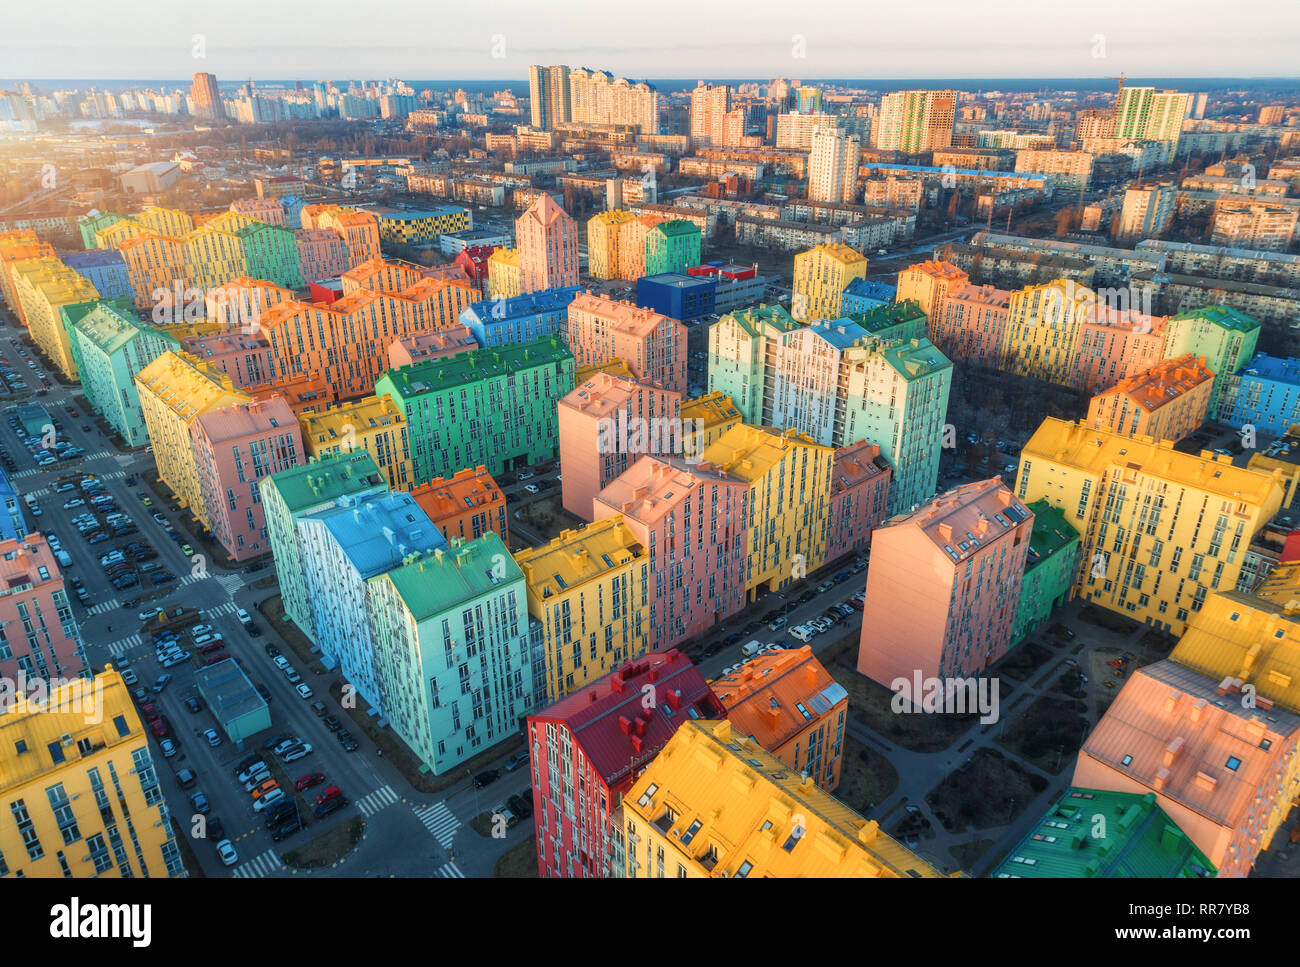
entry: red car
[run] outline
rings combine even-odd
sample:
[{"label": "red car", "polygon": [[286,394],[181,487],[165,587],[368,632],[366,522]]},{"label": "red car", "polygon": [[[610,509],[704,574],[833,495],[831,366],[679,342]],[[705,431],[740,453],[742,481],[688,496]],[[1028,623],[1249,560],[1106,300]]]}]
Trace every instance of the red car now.
[{"label": "red car", "polygon": [[337,785],[329,787],[321,794],[316,797],[316,802],[318,805],[327,801],[341,797],[341,791]]},{"label": "red car", "polygon": [[302,776],[296,780],[295,787],[297,791],[301,791],[317,785],[323,782],[325,778],[322,773],[318,773],[309,774]]},{"label": "red car", "polygon": [[154,704],[147,704],[142,706],[141,710],[147,722],[152,722],[160,718],[160,714]]},{"label": "red car", "polygon": [[166,724],[160,718],[155,720],[151,724],[152,730],[156,737],[160,739],[169,736],[169,730]]},{"label": "red car", "polygon": [[227,652],[221,652],[207,658],[204,662],[205,666],[214,664],[230,657]]}]

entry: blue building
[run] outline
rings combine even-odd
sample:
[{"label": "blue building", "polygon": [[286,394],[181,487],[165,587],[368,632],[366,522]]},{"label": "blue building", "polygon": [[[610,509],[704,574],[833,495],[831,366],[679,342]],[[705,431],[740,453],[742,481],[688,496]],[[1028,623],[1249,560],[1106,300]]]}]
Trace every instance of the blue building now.
[{"label": "blue building", "polygon": [[63,262],[94,285],[101,298],[108,299],[123,297],[134,298],[134,292],[123,256],[115,249],[94,249],[60,256]]},{"label": "blue building", "polygon": [[866,312],[877,307],[894,302],[896,295],[896,286],[873,280],[859,279],[851,281],[842,294],[840,311],[843,316]]},{"label": "blue building", "polygon": [[4,470],[0,468],[0,540],[20,539],[29,533],[22,508],[22,502]]},{"label": "blue building", "polygon": [[1278,358],[1260,352],[1239,372],[1226,380],[1219,409],[1220,419],[1235,426],[1253,425],[1257,433],[1272,436],[1282,436],[1295,423],[1300,423],[1300,360],[1293,358]]},{"label": "blue building", "polygon": [[285,212],[285,226],[291,229],[301,229],[301,213],[305,203],[301,197],[293,194],[285,194],[279,198]]},{"label": "blue building", "polygon": [[460,324],[469,328],[481,349],[518,344],[553,335],[565,337],[567,333],[567,310],[570,303],[583,289],[577,285],[543,290],[510,298],[501,298],[479,301],[464,309],[459,318]]},{"label": "blue building", "polygon": [[710,278],[674,273],[664,273],[642,277],[637,282],[637,305],[680,321],[685,321],[705,316],[715,311],[716,282]]}]

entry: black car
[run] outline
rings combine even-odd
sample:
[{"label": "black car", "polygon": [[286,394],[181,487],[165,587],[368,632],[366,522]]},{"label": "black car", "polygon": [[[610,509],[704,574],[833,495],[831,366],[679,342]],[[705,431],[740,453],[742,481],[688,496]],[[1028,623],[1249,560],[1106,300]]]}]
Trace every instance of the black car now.
[{"label": "black car", "polygon": [[233,770],[236,775],[245,771],[258,761],[262,761],[263,757],[259,754],[252,754],[242,759],[235,765]]},{"label": "black car", "polygon": [[269,702],[273,699],[267,687],[261,682],[256,683],[255,687],[261,697],[264,701]]},{"label": "black car", "polygon": [[266,741],[263,746],[264,749],[273,749],[278,745],[285,741],[298,738],[292,733],[282,733],[274,736]]},{"label": "black car", "polygon": [[473,784],[475,789],[481,789],[494,782],[499,778],[500,774],[499,770],[491,769],[480,773],[473,778]]},{"label": "black car", "polygon": [[347,801],[345,797],[340,796],[320,803],[315,806],[315,815],[319,818],[323,818],[342,808],[347,805]]},{"label": "black car", "polygon": [[176,575],[169,571],[165,571],[153,575],[151,581],[154,586],[158,586],[176,580]]},{"label": "black car", "polygon": [[251,622],[244,627],[250,637],[256,637],[261,636],[262,632],[259,626]]},{"label": "black car", "polygon": [[279,656],[281,653],[275,645],[271,643],[267,643],[264,647],[267,656],[273,658]]},{"label": "black car", "polygon": [[271,837],[274,842],[278,842],[295,832],[302,830],[302,823],[301,818],[296,812],[279,824],[271,828]]},{"label": "black car", "polygon": [[532,795],[526,796],[521,794],[509,797],[507,804],[510,810],[521,819],[527,819],[531,817],[533,813]]},{"label": "black car", "polygon": [[209,815],[206,821],[207,829],[207,838],[214,841],[219,841],[225,837],[224,825],[219,818]]},{"label": "black car", "polygon": [[185,699],[185,704],[188,710],[192,713],[199,713],[202,709],[202,705],[199,699],[193,695]]},{"label": "black car", "polygon": [[342,728],[341,724],[337,718],[331,715],[328,715],[323,718],[324,723],[329,730],[333,732],[337,732]]},{"label": "black car", "polygon": [[296,820],[300,819],[295,799],[288,798],[270,806],[266,811],[265,818],[266,828],[271,829],[282,824],[291,818]]}]

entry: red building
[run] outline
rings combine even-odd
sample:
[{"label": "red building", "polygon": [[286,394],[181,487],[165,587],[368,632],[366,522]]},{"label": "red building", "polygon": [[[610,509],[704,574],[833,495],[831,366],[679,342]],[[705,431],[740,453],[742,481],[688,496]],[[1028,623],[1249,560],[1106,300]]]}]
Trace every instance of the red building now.
[{"label": "red building", "polygon": [[724,708],[691,660],[676,650],[647,654],[527,718],[540,877],[608,877],[623,869],[622,796],[686,719],[724,719]]},{"label": "red building", "polygon": [[460,251],[453,261],[462,268],[472,284],[481,294],[487,295],[488,267],[488,260],[491,255],[499,246],[491,245],[470,245]]},{"label": "red building", "polygon": [[725,264],[720,263],[708,263],[688,268],[687,273],[693,276],[719,278],[729,280],[742,280],[754,278],[756,274],[756,265],[744,266],[736,264]]}]

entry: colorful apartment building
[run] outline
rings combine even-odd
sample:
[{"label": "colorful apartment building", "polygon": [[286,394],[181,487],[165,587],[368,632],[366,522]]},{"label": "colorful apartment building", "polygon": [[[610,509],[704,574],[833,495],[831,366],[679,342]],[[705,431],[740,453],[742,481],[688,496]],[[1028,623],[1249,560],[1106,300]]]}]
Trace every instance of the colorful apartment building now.
[{"label": "colorful apartment building", "polygon": [[1175,451],[1171,443],[1146,437],[1133,438],[1048,417],[1022,450],[1015,493],[1023,501],[1045,500],[1065,513],[1067,522],[1081,535],[1082,551],[1073,594],[1132,619],[1178,635],[1212,592],[1235,587],[1249,546],[1257,533],[1278,513],[1284,495],[1280,472],[1264,473],[1232,465],[1231,458]]},{"label": "colorful apartment building", "polygon": [[529,615],[541,624],[546,656],[546,700],[553,702],[646,652],[651,631],[647,620],[649,577],[647,551],[617,514],[574,530],[566,530],[549,543],[517,552],[514,559],[524,575]]},{"label": "colorful apartment building", "polygon": [[572,286],[579,284],[578,227],[576,223],[549,193],[543,193],[515,222],[515,236],[518,254],[521,293]]},{"label": "colorful apartment building", "polygon": [[1159,805],[1155,793],[1118,792],[1072,786],[1066,789],[1005,859],[989,874],[991,878],[1080,879],[1084,878],[1149,879],[1213,878],[1217,869]]},{"label": "colorful apartment building", "polygon": [[641,278],[648,274],[646,264],[647,238],[650,231],[656,226],[667,220],[666,216],[654,214],[642,214],[620,226],[618,245],[618,278],[629,281]]},{"label": "colorful apartment building", "polygon": [[1024,574],[1020,587],[1020,595],[1010,636],[1011,647],[1018,645],[1047,621],[1055,609],[1068,601],[1078,570],[1081,548],[1080,535],[1066,519],[1062,511],[1042,499],[1025,505],[1033,515],[1029,547],[1026,557]]},{"label": "colorful apartment building", "polygon": [[1267,847],[1289,812],[1300,785],[1300,757],[1295,755],[1300,737],[1300,715],[1263,700],[1264,705],[1244,701],[1236,678],[1217,681],[1169,659],[1136,669],[1080,749],[1071,785],[1087,788],[1155,796],[1157,804],[1218,871],[1218,877],[1247,877],[1261,851]]},{"label": "colorful apartment building", "polygon": [[265,224],[286,227],[286,214],[284,206],[278,198],[248,198],[237,200],[231,203],[229,210],[246,218],[257,220]]},{"label": "colorful apartment building", "polygon": [[534,708],[537,663],[524,601],[524,579],[499,536],[490,532],[471,542],[455,537],[448,548],[410,557],[407,561],[367,581],[375,650],[375,664],[384,687],[387,716],[394,730],[435,776],[447,775],[492,746],[518,735],[522,717]]},{"label": "colorful apartment building", "polygon": [[86,279],[104,299],[128,298],[134,295],[126,263],[120,252],[113,250],[93,250],[88,252],[69,253],[61,257],[64,264]]},{"label": "colorful apartment building", "polygon": [[337,499],[347,496],[372,496],[387,492],[385,478],[369,453],[362,449],[349,452],[332,454],[279,473],[264,481],[259,488],[268,538],[273,554],[285,614],[308,639],[314,641],[314,629],[297,527],[302,518],[331,506]]},{"label": "colorful apartment building", "polygon": [[864,440],[835,450],[833,457],[826,554],[828,562],[869,548],[873,531],[887,516],[892,472],[878,445]]},{"label": "colorful apartment building", "polygon": [[1087,426],[1126,436],[1146,436],[1176,442],[1199,428],[1205,421],[1215,377],[1203,361],[1189,355],[1159,362],[1146,371],[1122,380],[1110,388],[1092,397],[1088,407]]},{"label": "colorful apartment building", "polygon": [[0,715],[0,793],[8,804],[11,820],[0,826],[0,878],[182,878],[187,874],[176,840],[172,818],[151,756],[147,732],[119,672],[107,667],[92,683],[77,681],[54,687],[44,702],[29,702],[22,696]]},{"label": "colorful apartment building", "polygon": [[947,262],[928,260],[908,267],[898,273],[896,297],[897,301],[910,300],[917,302],[930,324],[930,338],[938,344],[943,345],[936,336],[940,334],[939,321],[944,317],[947,297],[949,293],[962,288],[969,283],[969,275],[957,266]]},{"label": "colorful apartment building", "polygon": [[[873,535],[857,671],[893,690],[900,678],[908,684],[908,698],[914,678],[947,680],[975,677],[1007,653],[1018,606],[1033,523],[1033,513],[996,478],[957,486],[910,514],[888,519]],[[910,695],[912,705],[920,705],[920,696]]]},{"label": "colorful apartment building", "polygon": [[313,630],[312,638],[330,668],[339,667],[344,677],[368,705],[386,714],[385,676],[381,674],[368,598],[369,579],[405,565],[412,557],[447,548],[449,544],[407,492],[343,495],[322,509],[296,517],[296,530]]},{"label": "colorful apartment building", "polygon": [[881,340],[902,340],[923,339],[928,337],[928,326],[925,314],[921,310],[918,302],[902,301],[875,306],[856,312],[847,312],[838,320],[833,320],[832,325],[845,321],[859,327],[867,334]]},{"label": "colorful apartment building", "polygon": [[1219,401],[1228,377],[1240,371],[1255,354],[1262,329],[1258,321],[1228,306],[1218,305],[1179,313],[1167,318],[1162,356],[1167,359],[1181,357],[1189,354],[1204,359],[1206,365],[1215,376],[1209,407],[1210,418],[1217,418]]},{"label": "colorful apartment building", "polygon": [[464,326],[458,326],[450,329],[425,331],[397,338],[388,347],[388,368],[395,368],[429,360],[449,357],[480,347],[471,330]]},{"label": "colorful apartment building", "polygon": [[414,210],[400,209],[375,209],[371,212],[377,217],[379,236],[382,243],[410,246],[432,245],[437,243],[440,236],[469,230],[473,227],[471,214],[467,209],[454,206],[442,206],[434,208]]},{"label": "colorful apartment building", "polygon": [[699,227],[691,221],[672,219],[660,223],[650,228],[646,233],[645,275],[650,276],[668,273],[685,273],[688,268],[701,264],[701,235]]},{"label": "colorful apartment building", "polygon": [[509,542],[505,495],[484,466],[465,468],[449,478],[438,478],[410,490],[411,495],[449,541],[458,537],[468,541],[475,540],[490,531],[496,533],[508,548]]},{"label": "colorful apartment building", "polygon": [[412,485],[417,485],[454,474],[465,467],[483,465],[494,475],[557,457],[558,451],[557,401],[573,389],[574,359],[562,341],[554,337],[499,349],[483,349],[390,370],[375,382],[375,395],[389,395],[406,420],[412,460]]},{"label": "colorful apartment building", "polygon": [[410,491],[412,484],[412,467],[406,421],[403,414],[387,396],[370,396],[298,416],[306,457],[318,459],[330,454],[351,452],[360,449],[369,453],[387,480],[389,490]]},{"label": "colorful apartment building", "polygon": [[1098,305],[1092,318],[1084,322],[1080,329],[1076,364],[1075,385],[1092,392],[1104,390],[1123,380],[1147,371],[1161,361],[1165,322],[1163,317],[1150,316],[1134,310],[1117,310],[1107,306]]},{"label": "colorful apartment building", "polygon": [[524,293],[523,279],[520,267],[520,255],[518,249],[497,248],[488,259],[488,298],[493,300],[514,298]]},{"label": "colorful apartment building", "polygon": [[738,669],[710,683],[715,694],[726,710],[726,718],[740,734],[746,735],[793,770],[830,792],[836,789],[840,782],[849,694],[827,671],[808,646],[796,649],[780,650],[757,656]]},{"label": "colorful apartment building", "polygon": [[1069,280],[1058,280],[1013,291],[1009,297],[1002,356],[1002,368],[1019,375],[1029,376],[1066,386],[1078,386],[1078,355],[1081,332],[1085,324],[1093,320],[1096,314],[1096,297],[1094,292]]},{"label": "colorful apartment building", "polygon": [[[186,352],[226,373],[237,387],[248,389],[272,383],[275,372],[275,363],[270,344],[259,332],[247,335],[242,329],[228,329],[213,334],[189,336],[181,339],[181,348]],[[158,332],[167,333],[166,328]]]},{"label": "colorful apartment building", "polygon": [[941,299],[941,309],[931,316],[931,340],[950,358],[963,360],[994,369],[1001,364],[1010,293],[990,285],[975,285],[964,283],[950,286]]},{"label": "colorful apartment building", "polygon": [[294,291],[267,279],[243,276],[211,289],[205,293],[205,320],[229,328],[238,328],[249,333],[257,332],[263,314],[272,306],[291,301],[294,297]]},{"label": "colorful apartment building", "polygon": [[559,400],[557,412],[560,461],[565,470],[561,483],[563,508],[583,520],[593,520],[592,499],[641,456],[671,456],[683,453],[683,429],[680,393],[661,389],[648,381],[598,371]]},{"label": "colorful apartment building", "polygon": [[700,470],[709,470],[746,484],[750,491],[746,501],[746,558],[742,582],[750,602],[756,599],[760,585],[774,592],[812,572],[826,562],[827,543],[826,522],[828,518],[834,451],[795,431],[742,425],[730,429],[700,456]]},{"label": "colorful apartment building", "polygon": [[[804,323],[841,317],[841,295],[852,280],[867,277],[867,258],[851,247],[841,243],[827,243],[796,255],[794,259],[793,290],[791,313],[794,319]],[[901,298],[912,298],[912,296],[900,293]]]},{"label": "colorful apartment building", "polygon": [[554,335],[562,337],[567,335],[568,306],[582,290],[580,286],[574,285],[551,290],[542,290],[508,298],[500,297],[484,300],[469,306],[460,313],[459,322],[473,334],[479,348],[489,348],[516,344]]},{"label": "colorful apartment building", "polygon": [[742,414],[731,398],[720,392],[712,392],[699,397],[682,400],[680,409],[682,428],[682,454],[689,459],[697,457],[731,427],[744,422]]},{"label": "colorful apartment building", "polygon": [[135,375],[141,413],[160,480],[175,494],[181,507],[186,508],[206,529],[211,529],[211,520],[201,483],[191,430],[192,422],[202,413],[251,402],[251,397],[235,386],[226,373],[182,351],[168,350]]},{"label": "colorful apartment building", "polygon": [[[45,537],[38,533],[24,533],[0,542],[0,574],[5,590],[0,597],[0,678],[10,683],[20,682],[20,674],[33,684],[39,681],[51,685],[58,679],[91,678],[91,667],[67,595],[61,569]],[[11,692],[26,691],[11,684]]]},{"label": "colorful apartment building", "polygon": [[543,878],[603,878],[623,876],[625,869],[623,810],[624,795],[679,728],[693,719],[721,718],[724,710],[696,667],[683,653],[671,650],[648,654],[527,717],[539,876]]},{"label": "colorful apartment building", "polygon": [[632,213],[621,210],[609,210],[592,215],[587,224],[588,274],[594,278],[606,280],[620,278],[622,227],[636,218]]},{"label": "colorful apartment building", "polygon": [[79,319],[71,329],[72,343],[75,347],[83,393],[91,406],[112,428],[130,448],[146,445],[148,439],[135,378],[142,370],[166,352],[179,350],[181,346],[168,332],[146,326],[139,321],[123,300],[113,303],[102,301]]},{"label": "colorful apartment building", "polygon": [[653,649],[664,649],[706,632],[744,607],[749,488],[746,483],[688,459],[644,457],[595,495],[592,513],[597,520],[619,517],[646,551],[648,567],[648,625]]},{"label": "colorful apartment building", "polygon": [[683,394],[687,391],[687,329],[681,322],[628,303],[584,292],[576,295],[568,306],[567,343],[578,367],[599,365],[614,359],[622,359],[637,378],[651,381],[663,389]]},{"label": "colorful apartment building", "polygon": [[862,278],[851,280],[841,296],[841,313],[848,315],[865,312],[895,302],[897,298],[897,286],[878,280],[870,280]]},{"label": "colorful apartment building", "polygon": [[347,270],[352,264],[347,243],[344,237],[337,232],[327,229],[304,229],[294,232],[300,272],[305,283],[316,282],[337,277]]},{"label": "colorful apartment building", "polygon": [[1285,434],[1293,424],[1300,422],[1300,360],[1292,358],[1279,358],[1260,353],[1254,356],[1239,373],[1228,377],[1224,382],[1219,404],[1219,419],[1237,427],[1253,427],[1256,433],[1277,437]]},{"label": "colorful apartment building", "polygon": [[59,312],[61,306],[99,299],[99,294],[88,280],[56,259],[47,258],[13,263],[16,300],[21,309],[20,316],[41,353],[69,380],[76,380],[78,375],[72,355],[68,336]]},{"label": "colorful apartment building", "polygon": [[199,482],[213,535],[235,562],[247,560],[271,552],[259,489],[263,478],[300,465],[304,460],[304,446],[297,419],[285,400],[275,396],[266,401],[256,400],[200,413],[189,425]]},{"label": "colorful apartment building", "polygon": [[872,878],[941,877],[931,865],[839,801],[727,721],[691,720],[683,723],[622,799],[627,878],[757,878],[764,877]]},{"label": "colorful apartment building", "polygon": [[769,359],[774,358],[783,335],[797,330],[801,325],[782,307],[765,305],[725,315],[709,328],[707,368],[709,393],[723,393],[731,398],[746,423],[770,426],[772,418],[769,399],[765,391],[765,377]]}]

